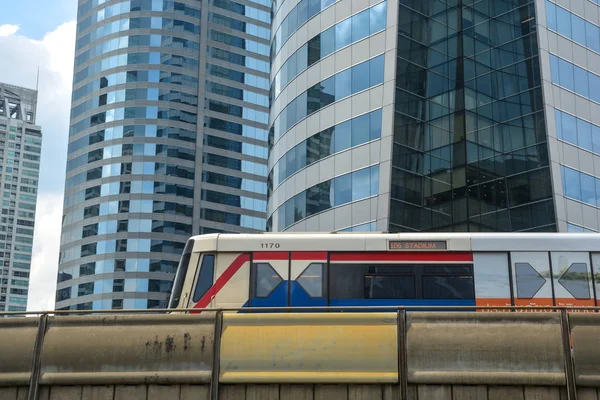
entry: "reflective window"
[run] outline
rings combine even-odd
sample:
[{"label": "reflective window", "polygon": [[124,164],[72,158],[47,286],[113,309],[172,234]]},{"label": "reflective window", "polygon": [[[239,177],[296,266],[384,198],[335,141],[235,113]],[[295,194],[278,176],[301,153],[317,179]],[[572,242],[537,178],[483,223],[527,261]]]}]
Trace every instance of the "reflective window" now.
[{"label": "reflective window", "polygon": [[265,26],[261,26],[247,22],[228,17],[217,13],[211,12],[208,17],[210,22],[235,30],[239,31],[268,40],[270,39],[270,29],[266,26],[269,24],[265,24]]},{"label": "reflective window", "polygon": [[278,186],[287,178],[312,163],[336,153],[380,138],[381,132],[381,108],[370,113],[359,116],[349,121],[317,133],[294,147],[281,157],[275,164],[270,174],[269,189],[271,191]]},{"label": "reflective window", "polygon": [[267,165],[249,161],[219,155],[210,153],[204,153],[204,157],[203,162],[207,163],[207,164],[229,169],[240,171],[251,174],[262,176],[267,176]]},{"label": "reflective window", "polygon": [[102,60],[94,62],[82,69],[74,73],[74,85],[89,77],[93,76],[106,70],[122,66],[139,64],[162,65],[166,65],[175,66],[194,71],[198,71],[198,61],[195,59],[179,55],[155,52],[145,52],[143,53],[133,53],[121,54],[104,58]]},{"label": "reflective window", "polygon": [[314,186],[284,202],[275,212],[278,217],[278,231],[283,231],[291,225],[305,218],[328,209],[378,194],[378,186],[379,166],[375,165],[351,173],[339,176],[330,181],[323,182]]},{"label": "reflective window", "polygon": [[270,13],[259,9],[241,4],[233,1],[221,0],[214,0],[213,5],[220,8],[254,19],[258,20],[265,23],[271,23],[271,18]]},{"label": "reflective window", "polygon": [[140,46],[149,46],[165,48],[171,48],[194,51],[199,51],[199,42],[177,37],[153,34],[151,35],[140,35],[124,36],[106,40],[75,57],[75,68],[93,58],[112,51],[125,48]]},{"label": "reflective window", "polygon": [[74,106],[71,111],[71,120],[81,114],[94,110],[99,107],[111,104],[118,102],[122,102],[132,100],[153,100],[170,101],[183,104],[193,105],[197,105],[197,95],[173,90],[154,88],[146,89],[124,89],[107,92],[101,95]]},{"label": "reflective window", "polygon": [[[380,55],[365,62],[354,66],[335,75],[322,82],[318,83],[297,97],[286,106],[275,119],[269,135],[269,142],[270,146],[279,140],[292,126],[312,113],[320,109],[349,95],[354,94],[352,83],[356,81],[368,70],[368,75],[375,78],[369,79],[369,87],[374,86],[383,82],[384,55]],[[362,89],[363,85],[356,84],[355,89]]]},{"label": "reflective window", "polygon": [[265,230],[266,219],[252,216],[228,212],[205,208],[201,208],[201,218],[211,221],[237,226],[258,230]]},{"label": "reflective window", "polygon": [[254,57],[247,56],[225,50],[210,46],[207,46],[207,52],[210,57],[227,62],[263,72],[265,73],[269,73],[270,65],[268,61],[260,60]]},{"label": "reflective window", "polygon": [[260,181],[228,175],[221,174],[204,170],[202,176],[203,182],[229,187],[262,194],[266,194],[267,192],[266,184]]},{"label": "reflective window", "polygon": [[600,103],[600,76],[594,74],[563,59],[551,54],[550,54],[552,82],[576,93],[593,101]]},{"label": "reflective window", "polygon": [[156,70],[151,70],[129,71],[116,73],[105,75],[79,87],[73,90],[72,101],[74,102],[80,98],[95,91],[120,84],[137,82],[166,83],[197,89],[198,83],[198,78],[196,77],[175,72],[171,72]]},{"label": "reflective window", "polygon": [[600,179],[565,166],[561,166],[562,179],[563,183],[563,191],[565,196],[578,200],[596,207],[600,207]]},{"label": "reflective window", "polygon": [[234,69],[228,68],[222,66],[218,66],[213,64],[207,63],[207,73],[210,75],[230,80],[259,88],[265,90],[269,90],[269,80],[265,78],[244,72],[238,71]]},{"label": "reflective window", "polygon": [[194,291],[193,301],[198,302],[210,288],[213,284],[214,272],[215,256],[211,254],[205,254],[202,259],[202,263],[201,263],[195,290]]},{"label": "reflective window", "polygon": [[269,103],[268,96],[259,94],[255,92],[232,87],[228,86],[218,83],[206,81],[206,90],[221,95],[248,102],[261,106],[265,107],[269,107]]},{"label": "reflective window", "polygon": [[[163,2],[146,0],[127,0],[98,9],[85,19],[78,24],[78,33],[82,32],[91,26],[101,21],[115,16],[133,11],[165,11],[200,18],[200,9],[195,7],[189,6],[181,2],[167,1]],[[92,9],[100,5],[104,4],[107,0],[90,0],[79,6],[79,15],[83,16]]]},{"label": "reflective window", "polygon": [[364,297],[368,299],[411,299],[415,298],[415,280],[414,276],[407,275],[405,276],[387,276],[367,275],[364,277],[365,293]]},{"label": "reflective window", "polygon": [[191,33],[196,35],[200,35],[200,25],[176,19],[157,17],[142,17],[140,18],[127,18],[97,25],[95,28],[76,41],[76,51],[99,39],[114,33],[125,31],[132,29],[165,29],[174,32],[184,32]]},{"label": "reflective window", "polygon": [[549,1],[546,1],[546,5],[547,27],[552,30],[556,31],[562,35],[571,39],[579,44],[600,53],[600,27],[588,21]]},{"label": "reflective window", "polygon": [[593,233],[597,233],[597,231],[579,226],[574,224],[569,223],[567,224],[568,232],[578,232]]},{"label": "reflective window", "polygon": [[357,225],[347,228],[338,231],[341,232],[375,232],[376,230],[376,221],[372,221],[364,224]]},{"label": "reflective window", "polygon": [[323,292],[324,280],[324,276],[325,265],[318,263],[311,263],[299,276],[297,279],[298,284],[303,288],[310,297],[324,297]]},{"label": "reflective window", "polygon": [[159,108],[156,106],[135,106],[133,107],[124,107],[107,110],[96,114],[72,124],[70,130],[70,135],[74,135],[81,131],[97,125],[109,122],[118,121],[137,118],[142,119],[160,119],[184,122],[190,124],[195,125],[197,121],[197,114],[179,109]]},{"label": "reflective window", "polygon": [[252,108],[239,106],[215,100],[209,99],[208,102],[208,109],[212,111],[218,112],[245,119],[263,124],[268,124],[269,117],[268,112],[258,111]]},{"label": "reflective window", "polygon": [[555,116],[558,138],[565,141],[600,155],[600,126],[594,125],[588,122],[575,117],[555,108]]},{"label": "reflective window", "polygon": [[278,53],[282,46],[295,31],[301,26],[317,14],[339,0],[301,0],[288,14],[284,19],[274,35],[271,50],[273,56]]},{"label": "reflective window", "polygon": [[269,296],[276,288],[282,281],[281,276],[272,268],[270,264],[264,263],[254,264],[255,271],[254,297],[264,298]]}]

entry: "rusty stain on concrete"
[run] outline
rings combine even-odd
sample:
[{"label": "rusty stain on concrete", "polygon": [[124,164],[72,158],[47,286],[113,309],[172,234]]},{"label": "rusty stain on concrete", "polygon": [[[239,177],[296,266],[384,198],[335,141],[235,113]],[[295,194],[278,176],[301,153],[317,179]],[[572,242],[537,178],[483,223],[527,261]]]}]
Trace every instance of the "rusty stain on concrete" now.
[{"label": "rusty stain on concrete", "polygon": [[186,350],[189,348],[191,348],[191,335],[187,332],[185,332],[184,335],[184,350]]}]

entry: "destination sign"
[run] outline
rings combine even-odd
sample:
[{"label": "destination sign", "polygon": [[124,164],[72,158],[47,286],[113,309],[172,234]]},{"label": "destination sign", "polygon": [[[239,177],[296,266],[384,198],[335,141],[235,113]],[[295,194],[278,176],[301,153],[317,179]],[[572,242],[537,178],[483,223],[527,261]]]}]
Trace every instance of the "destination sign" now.
[{"label": "destination sign", "polygon": [[389,241],[389,250],[447,250],[447,245],[446,241]]}]

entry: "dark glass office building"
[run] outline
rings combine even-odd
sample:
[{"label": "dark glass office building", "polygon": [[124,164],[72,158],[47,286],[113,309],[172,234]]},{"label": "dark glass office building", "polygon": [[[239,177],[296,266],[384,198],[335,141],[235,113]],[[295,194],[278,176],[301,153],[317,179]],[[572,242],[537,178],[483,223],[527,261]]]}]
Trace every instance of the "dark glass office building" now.
[{"label": "dark glass office building", "polygon": [[266,188],[271,0],[158,0],[79,0],[67,173],[56,301],[56,308],[78,310],[158,307],[164,301],[186,241],[191,235],[215,232],[253,232],[265,230],[266,220]]},{"label": "dark glass office building", "polygon": [[267,229],[274,231],[415,231],[510,232],[600,231],[600,17],[598,1],[572,0],[570,9],[549,0],[424,0],[375,1],[353,0],[286,0],[274,5],[272,53],[268,220]]}]

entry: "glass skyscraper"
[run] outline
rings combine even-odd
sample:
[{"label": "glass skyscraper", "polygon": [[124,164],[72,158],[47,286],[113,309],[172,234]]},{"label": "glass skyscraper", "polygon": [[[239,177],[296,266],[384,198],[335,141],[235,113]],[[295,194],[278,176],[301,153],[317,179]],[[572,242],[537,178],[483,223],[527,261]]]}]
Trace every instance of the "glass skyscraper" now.
[{"label": "glass skyscraper", "polygon": [[56,308],[79,310],[159,307],[164,301],[186,241],[191,235],[215,232],[252,232],[265,230],[266,220],[266,195],[269,74],[270,0],[172,0],[80,0],[79,4],[67,170],[56,302]]},{"label": "glass skyscraper", "polygon": [[595,0],[571,0],[570,7],[550,0],[406,0],[392,1],[340,0],[286,0],[274,3],[271,84],[267,229],[273,231],[548,231],[600,231],[600,4]]},{"label": "glass skyscraper", "polygon": [[0,184],[2,188],[2,204],[0,220],[0,285],[0,311],[26,311],[27,303],[33,241],[42,138],[41,126],[35,125],[37,113],[37,91],[11,85],[0,83]]}]

